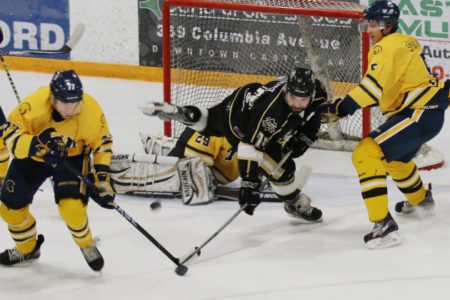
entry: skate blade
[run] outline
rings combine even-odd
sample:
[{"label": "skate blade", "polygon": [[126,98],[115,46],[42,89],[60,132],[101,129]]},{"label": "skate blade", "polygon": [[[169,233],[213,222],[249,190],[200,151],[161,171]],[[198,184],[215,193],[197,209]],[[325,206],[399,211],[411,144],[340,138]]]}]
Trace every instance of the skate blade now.
[{"label": "skate blade", "polygon": [[398,232],[399,231],[395,231],[382,238],[378,238],[371,240],[366,243],[367,248],[368,248],[372,250],[378,249],[382,249],[396,246],[402,243],[402,238]]},{"label": "skate blade", "polygon": [[430,217],[435,215],[434,206],[430,209],[427,209],[419,206],[416,208],[416,212],[420,215],[418,216],[425,217]]},{"label": "skate blade", "polygon": [[39,258],[33,258],[35,259],[30,259],[25,261],[16,263],[12,265],[6,265],[0,264],[0,267],[11,268],[27,268],[34,264],[35,262],[39,260]]},{"label": "skate blade", "polygon": [[416,209],[414,209],[410,211],[405,213],[406,212],[399,212],[395,211],[395,214],[399,216],[405,216],[414,215],[416,213]]},{"label": "skate blade", "polygon": [[426,209],[419,206],[418,205],[415,209],[407,213],[399,212],[395,212],[396,215],[400,216],[423,217],[427,217],[434,216],[435,214],[434,207],[431,209]]},{"label": "skate blade", "polygon": [[[293,219],[292,222],[292,223],[301,224],[307,224],[322,223],[323,221],[322,216],[320,219],[316,220],[308,220],[300,217],[293,214],[291,214],[287,213],[288,216]],[[295,219],[295,223],[294,221]]]}]

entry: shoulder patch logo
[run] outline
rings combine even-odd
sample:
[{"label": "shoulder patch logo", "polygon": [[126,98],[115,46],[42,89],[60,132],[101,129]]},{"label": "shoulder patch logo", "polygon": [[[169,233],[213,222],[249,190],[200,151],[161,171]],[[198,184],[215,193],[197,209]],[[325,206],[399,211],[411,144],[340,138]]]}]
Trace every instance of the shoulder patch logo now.
[{"label": "shoulder patch logo", "polygon": [[377,45],[378,46],[374,46],[372,50],[373,55],[377,55],[381,53],[383,49],[381,46]]},{"label": "shoulder patch logo", "polygon": [[31,105],[27,102],[23,102],[19,105],[18,109],[20,114],[23,115],[29,111],[31,111]]}]

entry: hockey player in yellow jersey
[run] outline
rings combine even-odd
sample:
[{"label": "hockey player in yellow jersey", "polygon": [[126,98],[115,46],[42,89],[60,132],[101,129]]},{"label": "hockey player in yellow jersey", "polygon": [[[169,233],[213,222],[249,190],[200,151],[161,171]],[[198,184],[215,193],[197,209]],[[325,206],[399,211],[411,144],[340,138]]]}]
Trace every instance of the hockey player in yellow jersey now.
[{"label": "hockey player in yellow jersey", "polygon": [[[93,240],[87,216],[88,192],[92,199],[105,208],[113,208],[115,192],[111,184],[109,167],[111,155],[112,139],[103,111],[95,100],[83,90],[81,81],[74,70],[56,72],[53,77],[49,86],[43,87],[23,100],[11,113],[3,130],[2,137],[12,158],[1,192],[0,215],[7,224],[11,235],[16,245],[14,249],[8,249],[0,254],[0,264],[9,265],[36,259],[40,256],[40,247],[44,240],[43,234],[37,235],[36,220],[30,212],[30,205],[37,190],[48,177],[52,178],[55,197],[60,215],[68,227],[74,241],[80,248],[83,255],[91,268],[96,271],[102,270],[104,261]],[[85,176],[89,173],[90,153],[94,168],[91,172],[94,184],[103,192],[97,193],[86,190],[86,184],[82,182],[63,165],[67,163],[78,169]]]},{"label": "hockey player in yellow jersey", "polygon": [[374,223],[373,231],[364,236],[364,241],[369,248],[379,248],[392,246],[401,243],[398,227],[388,210],[387,175],[391,177],[407,200],[396,204],[395,211],[400,215],[412,212],[417,209],[430,213],[434,207],[434,200],[431,193],[431,185],[427,190],[424,186],[417,169],[412,159],[422,145],[438,134],[444,122],[444,113],[449,103],[449,92],[450,82],[441,82],[431,75],[421,53],[422,49],[417,40],[412,37],[396,32],[400,14],[398,6],[390,1],[378,0],[364,10],[364,26],[370,36],[373,45],[368,56],[368,69],[361,83],[343,98],[321,106],[322,121],[335,121],[339,118],[352,114],[361,107],[378,106],[386,119],[386,122],[371,132],[368,137],[364,138],[353,151],[352,160],[358,175],[363,197],[368,211],[369,220]]}]

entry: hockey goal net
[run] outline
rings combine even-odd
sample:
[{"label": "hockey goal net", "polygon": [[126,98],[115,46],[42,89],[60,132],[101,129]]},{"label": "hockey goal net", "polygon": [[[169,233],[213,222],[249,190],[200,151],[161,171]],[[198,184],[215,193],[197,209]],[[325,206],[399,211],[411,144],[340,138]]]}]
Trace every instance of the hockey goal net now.
[{"label": "hockey goal net", "polygon": [[[358,0],[337,1],[315,0],[165,0],[163,8],[163,57],[164,79],[164,99],[178,105],[199,105],[205,107],[210,107],[218,103],[238,87],[251,82],[259,82],[264,83],[285,75],[295,66],[310,67],[325,85],[330,99],[345,96],[361,79],[367,67],[367,53],[370,47],[367,35],[358,32],[358,21],[362,16],[363,7]],[[377,108],[361,110],[352,116],[330,125],[323,125],[320,132],[320,140],[314,145],[319,148],[339,150],[351,150],[361,138],[382,123],[383,119]],[[165,135],[178,137],[184,128],[178,123],[166,122],[165,127]]]}]

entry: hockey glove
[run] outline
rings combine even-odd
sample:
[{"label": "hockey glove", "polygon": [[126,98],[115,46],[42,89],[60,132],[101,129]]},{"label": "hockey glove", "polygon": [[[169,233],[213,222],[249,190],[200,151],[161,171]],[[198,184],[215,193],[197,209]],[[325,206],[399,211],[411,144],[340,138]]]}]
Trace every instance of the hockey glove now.
[{"label": "hockey glove", "polygon": [[89,189],[89,196],[99,205],[104,208],[109,209],[113,209],[115,208],[113,203],[115,198],[116,193],[111,181],[110,173],[106,172],[97,172],[93,174],[91,172],[88,176],[91,182],[93,182],[96,188],[97,189]]},{"label": "hockey glove", "polygon": [[283,150],[286,154],[287,153],[292,150],[291,158],[296,158],[302,156],[317,139],[317,133],[320,127],[319,121],[315,122],[311,122],[313,121],[308,122],[297,131],[288,141],[285,146]]},{"label": "hockey glove", "polygon": [[32,138],[30,150],[30,156],[34,156],[41,157],[46,164],[56,167],[60,165],[66,158],[68,154],[67,148],[62,136],[56,132],[54,128],[49,128],[44,130],[37,135]]},{"label": "hockey glove", "polygon": [[247,204],[246,208],[243,210],[249,215],[253,215],[254,211],[256,208],[260,203],[261,202],[258,190],[261,183],[257,182],[247,181],[243,180],[242,182],[241,180],[241,186],[239,196],[239,204],[241,207],[246,204]]},{"label": "hockey glove", "polygon": [[339,108],[343,101],[343,98],[338,98],[332,102],[327,102],[323,104],[318,107],[318,111],[321,115],[321,123],[330,123],[338,121],[339,119],[344,117],[348,115],[347,114],[339,111]]}]

